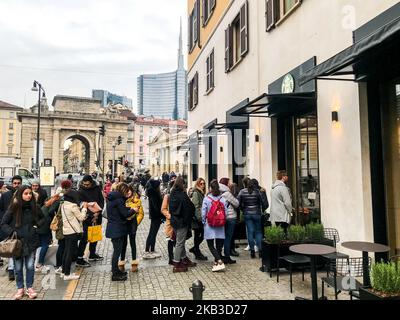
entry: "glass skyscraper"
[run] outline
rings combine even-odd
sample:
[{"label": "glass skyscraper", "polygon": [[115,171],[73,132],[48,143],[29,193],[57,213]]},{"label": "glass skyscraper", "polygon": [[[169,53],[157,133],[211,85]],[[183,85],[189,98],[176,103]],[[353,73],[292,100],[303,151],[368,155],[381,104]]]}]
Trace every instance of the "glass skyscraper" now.
[{"label": "glass skyscraper", "polygon": [[125,97],[127,96],[122,96],[111,93],[105,90],[92,90],[92,98],[98,99],[102,100],[102,107],[105,107],[110,104],[115,104],[119,103],[126,106],[130,108],[132,108],[132,99]]},{"label": "glass skyscraper", "polygon": [[184,68],[184,64],[182,48],[182,27],[181,27],[179,40],[178,61],[178,69],[174,72],[167,73],[142,75],[137,78],[137,87],[138,111],[139,115],[152,116],[157,118],[180,119],[187,119],[187,73]]}]

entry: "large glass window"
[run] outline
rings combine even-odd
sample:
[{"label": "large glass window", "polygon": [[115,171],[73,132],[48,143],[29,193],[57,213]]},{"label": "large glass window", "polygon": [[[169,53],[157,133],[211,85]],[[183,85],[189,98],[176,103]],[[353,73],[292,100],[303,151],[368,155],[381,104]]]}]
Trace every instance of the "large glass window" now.
[{"label": "large glass window", "polygon": [[299,214],[299,222],[320,221],[320,205],[319,182],[318,149],[318,141],[317,118],[316,116],[308,116],[295,119],[296,158],[297,191],[296,198],[297,211]]}]

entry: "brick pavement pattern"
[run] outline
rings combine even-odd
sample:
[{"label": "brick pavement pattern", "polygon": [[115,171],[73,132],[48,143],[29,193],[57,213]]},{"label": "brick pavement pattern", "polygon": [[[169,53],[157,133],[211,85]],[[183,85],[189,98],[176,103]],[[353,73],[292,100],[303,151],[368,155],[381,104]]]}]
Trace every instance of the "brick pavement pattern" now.
[{"label": "brick pavement pattern", "polygon": [[[311,298],[310,274],[306,273],[305,282],[301,281],[301,274],[294,274],[293,281],[293,295],[289,290],[289,274],[281,273],[280,282],[276,283],[276,275],[270,278],[268,273],[260,272],[261,259],[251,259],[249,252],[242,250],[247,244],[243,242],[237,250],[241,257],[235,257],[237,264],[227,265],[225,272],[215,273],[211,272],[213,258],[204,241],[201,246],[203,253],[208,256],[209,261],[197,261],[197,267],[191,268],[185,273],[172,273],[172,266],[168,265],[167,241],[164,232],[163,224],[157,236],[156,251],[162,254],[162,258],[147,260],[141,259],[150,225],[150,220],[147,214],[138,229],[136,241],[139,264],[139,271],[135,273],[128,273],[128,280],[124,282],[111,282],[111,265],[112,245],[110,239],[104,239],[99,243],[97,252],[104,257],[103,261],[93,262],[91,267],[83,269],[77,286],[72,296],[72,300],[162,300],[166,299],[177,300],[189,300],[193,298],[189,288],[196,279],[201,280],[205,287],[203,298],[210,300],[292,300],[297,296]],[[56,289],[42,287],[42,281],[46,275],[35,273],[35,287],[39,294],[38,299],[62,299],[63,292],[56,294],[57,290],[64,290],[66,286],[57,276]],[[16,291],[15,282],[9,282],[3,267],[0,271],[0,300],[12,299]],[[326,288],[327,299],[334,299],[332,288]],[[339,299],[349,300],[347,293],[339,294]],[[187,241],[187,251],[193,244],[193,237]],[[130,248],[128,244],[127,259],[130,260]],[[318,281],[319,295],[321,290],[321,280]],[[324,276],[321,272],[318,276]],[[130,268],[127,263],[126,268]],[[188,255],[193,258],[192,254]]]}]

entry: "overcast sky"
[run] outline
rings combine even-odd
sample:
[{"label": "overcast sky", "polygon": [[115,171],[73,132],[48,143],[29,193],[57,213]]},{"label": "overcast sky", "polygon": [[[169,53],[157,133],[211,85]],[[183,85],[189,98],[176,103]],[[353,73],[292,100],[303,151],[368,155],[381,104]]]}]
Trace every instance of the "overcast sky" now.
[{"label": "overcast sky", "polygon": [[136,77],[144,73],[156,73],[174,71],[177,66],[177,57],[180,17],[182,17],[184,51],[186,55],[186,0],[24,0],[0,0],[0,100],[28,108],[37,102],[37,93],[30,90],[34,79],[39,81],[45,89],[50,105],[54,96],[58,94],[91,97],[91,89],[104,89],[117,94],[125,95],[133,99],[134,109],[136,105]]}]

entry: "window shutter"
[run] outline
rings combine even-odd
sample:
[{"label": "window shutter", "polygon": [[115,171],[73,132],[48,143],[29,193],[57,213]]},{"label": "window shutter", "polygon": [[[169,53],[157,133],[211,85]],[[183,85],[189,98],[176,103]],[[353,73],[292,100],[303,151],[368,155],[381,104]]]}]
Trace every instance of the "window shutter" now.
[{"label": "window shutter", "polygon": [[200,6],[201,8],[200,0],[197,0],[196,4],[197,10],[197,25],[195,26],[197,29],[197,41],[200,47],[200,29],[201,25],[200,16]]},{"label": "window shutter", "polygon": [[198,15],[197,4],[197,0],[196,2],[193,10],[193,14],[192,23],[191,25],[193,30],[193,43],[196,43],[198,39],[198,31],[197,27],[198,23]]},{"label": "window shutter", "polygon": [[190,52],[192,47],[193,39],[193,35],[192,20],[193,16],[191,15],[190,14],[188,21],[188,51]]},{"label": "window shutter", "polygon": [[241,56],[244,56],[248,51],[249,40],[248,29],[248,1],[246,1],[244,5],[241,7],[240,12],[240,38],[241,52]]},{"label": "window shutter", "polygon": [[202,23],[204,27],[206,24],[206,22],[208,18],[208,7],[207,9],[208,0],[202,0]]},{"label": "window shutter", "polygon": [[266,30],[267,32],[274,28],[277,21],[279,21],[280,15],[280,0],[266,0]]},{"label": "window shutter", "polygon": [[213,11],[216,5],[216,0],[210,0],[210,12]]},{"label": "window shutter", "polygon": [[194,99],[194,105],[195,107],[198,103],[198,73],[197,71],[194,77],[193,91]]},{"label": "window shutter", "polygon": [[193,109],[193,80],[191,80],[188,84],[188,107],[189,111]]},{"label": "window shutter", "polygon": [[206,67],[207,83],[207,92],[210,88],[210,55],[206,60]]},{"label": "window shutter", "polygon": [[228,72],[230,67],[229,58],[229,53],[230,49],[229,44],[229,38],[230,26],[228,26],[228,27],[225,31],[225,72]]},{"label": "window shutter", "polygon": [[214,88],[214,50],[213,50],[210,56],[210,88]]}]

